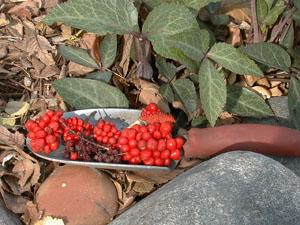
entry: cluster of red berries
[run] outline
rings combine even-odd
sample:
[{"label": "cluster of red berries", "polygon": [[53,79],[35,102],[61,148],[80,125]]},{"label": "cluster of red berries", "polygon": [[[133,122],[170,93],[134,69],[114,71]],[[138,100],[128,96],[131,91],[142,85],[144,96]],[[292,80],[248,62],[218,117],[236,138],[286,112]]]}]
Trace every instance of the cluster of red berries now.
[{"label": "cluster of red berries", "polygon": [[63,152],[63,156],[72,160],[78,160],[89,161],[94,160],[100,162],[111,162],[118,163],[122,161],[126,161],[130,164],[139,164],[161,166],[169,166],[172,160],[179,160],[181,156],[181,151],[184,141],[181,137],[171,138],[172,126],[175,122],[174,117],[160,111],[156,104],[151,103],[141,112],[141,120],[147,121],[147,125],[142,125],[136,124],[131,128],[127,128],[121,131],[116,128],[114,123],[100,119],[95,126],[75,116],[67,119],[61,118],[63,114],[61,110],[54,112],[50,110],[36,121],[30,120],[25,124],[29,132],[26,136],[31,139],[30,144],[34,152],[43,152],[47,154],[58,148],[60,141],[60,136],[62,136],[65,147]]},{"label": "cluster of red berries", "polygon": [[151,103],[147,105],[147,107],[142,110],[141,116],[141,120],[145,121],[150,124],[153,123],[158,122],[162,123],[165,122],[174,123],[176,122],[175,118],[171,115],[165,113],[161,111],[155,103]]},{"label": "cluster of red berries", "polygon": [[145,165],[165,166],[169,166],[172,160],[179,160],[181,156],[181,149],[183,145],[183,139],[179,137],[173,138],[171,137],[172,125],[168,122],[157,122],[150,124],[141,126],[137,124],[131,128],[127,128],[123,130],[121,135],[118,141],[117,146],[121,151],[125,153],[122,160],[127,161],[131,164],[140,164],[141,162]]},{"label": "cluster of red berries", "polygon": [[44,115],[40,117],[36,120],[31,120],[27,121],[25,125],[28,131],[27,137],[31,139],[30,144],[34,152],[43,152],[47,154],[55,150],[59,147],[60,141],[60,136],[64,132],[60,122],[61,116],[63,115],[63,111],[60,110],[56,112],[49,110]]}]

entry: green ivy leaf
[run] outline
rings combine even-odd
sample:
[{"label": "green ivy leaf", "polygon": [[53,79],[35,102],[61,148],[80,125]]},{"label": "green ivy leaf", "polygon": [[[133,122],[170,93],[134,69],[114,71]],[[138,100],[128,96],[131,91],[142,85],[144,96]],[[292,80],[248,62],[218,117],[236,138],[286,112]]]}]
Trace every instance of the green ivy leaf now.
[{"label": "green ivy leaf", "polygon": [[149,13],[143,26],[143,33],[151,42],[156,52],[164,57],[173,59],[187,66],[191,71],[195,72],[197,69],[197,64],[182,52],[166,43],[166,39],[171,36],[176,34],[195,29],[198,25],[196,18],[190,11],[190,10],[181,4],[169,4],[165,3],[160,5],[156,7]]},{"label": "green ivy leaf", "polygon": [[220,14],[216,15],[210,15],[210,19],[212,23],[213,24],[218,26],[221,25],[225,25],[229,23],[230,21],[230,19],[228,15]]},{"label": "green ivy leaf", "polygon": [[125,95],[118,89],[114,87],[103,82],[89,79],[71,78],[64,78],[56,80],[52,83],[55,89],[64,100],[65,101],[77,109],[82,109],[108,107],[117,107],[128,108],[128,101]]},{"label": "green ivy leaf", "polygon": [[292,78],[291,77],[290,82],[288,97],[288,103],[289,113],[299,131],[300,129],[300,83],[298,79]]},{"label": "green ivy leaf", "polygon": [[96,71],[98,72],[93,72],[86,75],[85,78],[90,79],[101,81],[107,83],[109,82],[112,76],[112,72],[108,71],[102,71],[104,72]]},{"label": "green ivy leaf", "polygon": [[60,45],[58,48],[59,53],[63,56],[68,60],[72,61],[78,64],[88,67],[96,69],[99,69],[99,67],[97,63],[95,61],[88,53],[86,50],[79,48],[72,47],[63,45]]},{"label": "green ivy leaf", "polygon": [[253,117],[263,117],[274,116],[274,115],[271,109],[260,96],[244,87],[227,85],[227,101],[225,106],[225,110],[232,113],[242,116]]},{"label": "green ivy leaf", "polygon": [[257,0],[256,3],[256,11],[258,24],[261,24],[267,15],[268,13],[268,6],[265,0]]},{"label": "green ivy leaf", "polygon": [[112,65],[115,59],[117,50],[117,36],[114,34],[107,34],[102,41],[100,47],[100,53],[101,61],[104,67],[108,68],[109,67]]},{"label": "green ivy leaf", "polygon": [[289,54],[281,47],[278,45],[271,43],[265,42],[261,42],[263,43],[256,43],[250,44],[245,47],[243,46],[238,49],[253,59],[259,62],[269,66],[272,67],[286,71],[288,71],[290,66],[291,66],[291,62]]},{"label": "green ivy leaf", "polygon": [[166,77],[170,82],[173,79],[176,74],[176,67],[171,63],[167,63],[165,59],[159,55],[157,55],[156,58],[156,66],[158,69],[160,74],[161,74]]},{"label": "green ivy leaf", "polygon": [[292,1],[294,5],[297,9],[300,9],[300,1],[298,0],[292,0]]},{"label": "green ivy leaf", "polygon": [[244,75],[251,75],[256,76],[263,77],[263,74],[259,67],[249,58],[237,49],[230,45],[225,43],[218,43],[213,46],[209,52],[209,57],[215,61],[220,64],[225,68],[232,71],[233,72]]},{"label": "green ivy leaf", "polygon": [[278,17],[284,10],[286,6],[274,6],[268,13],[268,14],[265,18],[264,23],[267,25],[273,25],[276,21]]},{"label": "green ivy leaf", "polygon": [[197,104],[198,100],[197,99],[197,95],[193,82],[185,78],[181,78],[172,82],[172,83],[174,90],[183,104],[187,113],[190,114],[192,114],[197,108]]},{"label": "green ivy leaf", "polygon": [[48,14],[43,20],[44,23],[50,25],[58,21],[62,22],[76,28],[86,30],[86,31],[102,35],[109,33],[126,34],[133,30],[138,20],[138,13],[133,3],[127,0],[99,0],[95,1],[87,0],[71,0],[67,2],[60,4],[51,10]]},{"label": "green ivy leaf", "polygon": [[298,9],[293,13],[292,17],[298,24],[299,26],[300,22],[300,8]]},{"label": "green ivy leaf", "polygon": [[191,121],[191,125],[192,127],[205,128],[207,124],[207,122],[208,122],[206,117],[204,116],[200,116],[196,118]]},{"label": "green ivy leaf", "polygon": [[186,55],[192,59],[196,61],[201,61],[201,60],[204,56],[204,54],[208,51],[210,39],[210,36],[207,30],[200,30],[199,28],[197,29],[173,35],[166,39],[167,44],[176,48],[183,52]]},{"label": "green ivy leaf", "polygon": [[172,103],[174,100],[174,96],[171,86],[167,83],[162,85],[159,87],[159,91],[161,95],[162,94],[168,102]]},{"label": "green ivy leaf", "polygon": [[184,4],[189,7],[194,9],[198,10],[203,7],[207,6],[209,3],[214,2],[219,2],[222,0],[200,0],[202,1],[196,0],[183,0]]},{"label": "green ivy leaf", "polygon": [[214,126],[217,119],[221,113],[225,105],[227,92],[226,87],[224,80],[215,68],[213,64],[209,59],[204,59],[200,67],[199,74],[199,81],[201,102],[202,102],[206,117],[209,122],[211,126]]}]

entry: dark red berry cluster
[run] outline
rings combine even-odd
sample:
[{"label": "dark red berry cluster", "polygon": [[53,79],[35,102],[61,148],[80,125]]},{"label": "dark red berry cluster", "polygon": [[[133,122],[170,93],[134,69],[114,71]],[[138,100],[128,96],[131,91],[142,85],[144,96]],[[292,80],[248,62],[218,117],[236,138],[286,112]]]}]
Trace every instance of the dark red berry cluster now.
[{"label": "dark red berry cluster", "polygon": [[154,122],[156,123],[141,126],[137,124],[131,128],[127,128],[123,130],[121,135],[118,141],[117,146],[121,151],[125,153],[122,160],[127,161],[131,164],[138,164],[142,163],[145,165],[153,166],[151,165],[160,166],[169,166],[172,160],[179,160],[181,155],[181,149],[183,145],[183,139],[179,137],[173,138],[171,137],[172,125],[168,122]]},{"label": "dark red berry cluster", "polygon": [[49,110],[44,115],[40,117],[36,120],[31,120],[27,121],[25,125],[28,131],[27,137],[31,139],[30,144],[34,152],[43,152],[47,154],[57,149],[59,145],[60,141],[60,135],[62,135],[64,131],[63,130],[60,121],[62,114],[63,116],[63,111],[60,110],[56,112]]}]

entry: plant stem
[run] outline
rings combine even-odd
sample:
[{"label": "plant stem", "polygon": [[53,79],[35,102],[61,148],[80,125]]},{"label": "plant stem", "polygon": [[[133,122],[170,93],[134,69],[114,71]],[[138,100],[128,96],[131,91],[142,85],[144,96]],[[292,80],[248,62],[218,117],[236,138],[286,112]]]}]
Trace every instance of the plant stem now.
[{"label": "plant stem", "polygon": [[261,34],[259,30],[257,19],[256,10],[256,0],[251,0],[251,6],[252,22],[253,29],[254,33],[253,31],[254,36],[253,43],[257,43],[261,42]]}]

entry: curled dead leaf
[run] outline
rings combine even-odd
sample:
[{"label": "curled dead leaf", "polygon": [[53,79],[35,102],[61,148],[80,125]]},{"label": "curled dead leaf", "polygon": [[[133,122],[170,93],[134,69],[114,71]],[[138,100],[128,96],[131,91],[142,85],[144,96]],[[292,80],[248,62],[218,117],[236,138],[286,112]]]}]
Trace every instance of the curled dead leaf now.
[{"label": "curled dead leaf", "polygon": [[124,44],[122,56],[119,66],[123,69],[123,75],[126,76],[128,71],[128,68],[130,60],[130,53],[131,47],[133,40],[133,36],[128,34],[125,34],[124,37]]},{"label": "curled dead leaf", "polygon": [[272,97],[275,96],[282,96],[282,92],[277,85],[276,87],[274,87],[268,90],[271,92]]},{"label": "curled dead leaf", "polygon": [[258,93],[265,99],[270,98],[271,96],[271,95],[270,91],[269,91],[263,87],[259,86],[255,86],[251,88],[256,91]]},{"label": "curled dead leaf", "polygon": [[243,76],[246,82],[249,86],[253,86],[255,83],[256,82],[259,80],[259,77],[249,75],[245,75]]},{"label": "curled dead leaf", "polygon": [[133,190],[139,194],[139,195],[143,195],[149,193],[155,189],[154,185],[153,183],[145,182],[138,182],[134,183],[132,190]]},{"label": "curled dead leaf", "polygon": [[4,13],[0,13],[0,27],[3,26],[7,26],[5,25],[9,24],[9,20],[7,19],[5,14]]}]

